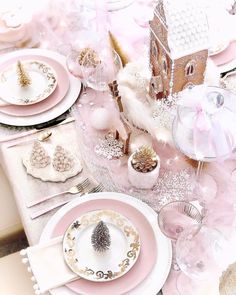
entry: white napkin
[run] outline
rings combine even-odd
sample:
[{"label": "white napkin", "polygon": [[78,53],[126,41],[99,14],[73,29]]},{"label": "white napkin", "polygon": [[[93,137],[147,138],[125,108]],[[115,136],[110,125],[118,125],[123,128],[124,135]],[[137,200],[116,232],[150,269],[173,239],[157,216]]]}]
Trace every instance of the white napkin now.
[{"label": "white napkin", "polygon": [[21,254],[27,257],[22,259],[23,263],[28,262],[35,279],[36,283],[34,286],[35,291],[36,294],[40,294],[45,292],[49,290],[63,285],[73,280],[78,279],[78,275],[72,272],[66,264],[64,260],[62,245],[62,241],[63,237],[61,236],[44,243],[29,247],[25,250],[21,251]]}]

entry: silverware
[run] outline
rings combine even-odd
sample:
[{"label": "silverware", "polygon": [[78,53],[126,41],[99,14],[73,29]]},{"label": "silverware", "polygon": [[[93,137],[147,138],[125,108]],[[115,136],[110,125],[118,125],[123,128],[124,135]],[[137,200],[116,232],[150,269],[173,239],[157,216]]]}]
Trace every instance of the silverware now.
[{"label": "silverware", "polygon": [[[49,207],[45,208],[33,213],[30,215],[31,219],[34,219],[43,215],[51,211],[68,203],[74,199],[73,197],[72,197],[68,199],[60,202]],[[102,184],[99,184],[99,185],[89,190],[88,192],[84,193],[84,192],[79,194],[78,197],[82,196],[86,194],[94,193],[103,191],[104,188]]]},{"label": "silverware", "polygon": [[87,177],[83,182],[69,188],[68,190],[61,192],[42,198],[39,200],[34,201],[30,202],[26,205],[28,209],[43,202],[61,195],[66,194],[75,194],[83,192],[90,184],[90,181]]},{"label": "silverware", "polygon": [[35,141],[36,140],[40,141],[41,142],[47,141],[51,136],[52,135],[52,131],[48,130],[50,131],[46,131],[41,133],[36,137],[38,138],[33,138],[29,140],[25,141],[25,140],[18,142],[14,144],[9,144],[11,145],[6,146],[6,148],[11,148],[17,146],[26,145]]},{"label": "silverware", "polygon": [[[47,126],[44,128],[40,129],[36,128],[31,130],[20,133],[19,133],[5,137],[4,139],[0,140],[0,144],[1,143],[14,140],[25,137],[30,135],[40,133],[38,132],[46,131],[49,127],[53,128],[55,125],[55,127],[67,124],[76,120],[75,119],[74,117],[70,117],[64,120],[57,123],[52,126]],[[11,145],[7,146],[10,147],[11,147]]]}]

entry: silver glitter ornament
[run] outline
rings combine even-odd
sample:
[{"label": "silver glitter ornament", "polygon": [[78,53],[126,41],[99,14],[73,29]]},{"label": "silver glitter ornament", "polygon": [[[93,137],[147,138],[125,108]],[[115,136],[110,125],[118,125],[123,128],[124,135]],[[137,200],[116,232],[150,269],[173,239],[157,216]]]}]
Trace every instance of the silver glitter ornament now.
[{"label": "silver glitter ornament", "polygon": [[102,221],[100,221],[94,229],[91,238],[91,242],[93,247],[95,251],[100,252],[104,252],[109,249],[111,242],[111,240],[109,230],[106,224]]},{"label": "silver glitter ornament", "polygon": [[176,105],[176,101],[178,97],[177,95],[172,95],[167,98],[158,100],[155,103],[154,108],[152,114],[153,119],[155,120],[155,125],[159,127],[163,127],[167,129],[167,130],[171,130],[172,128],[173,121],[176,114],[177,107]]},{"label": "silver glitter ornament", "polygon": [[99,140],[99,144],[95,146],[95,153],[110,160],[114,158],[118,158],[123,156],[124,155],[123,151],[123,147],[124,147],[123,143],[117,140],[112,137],[108,137],[102,140]]},{"label": "silver glitter ornament", "polygon": [[158,178],[157,183],[153,189],[160,197],[159,198],[159,205],[163,206],[164,205],[170,202],[175,201],[184,200],[188,199],[188,196],[192,195],[194,188],[194,186],[191,180],[191,177],[187,169],[185,169],[178,172],[168,171],[165,172]]}]

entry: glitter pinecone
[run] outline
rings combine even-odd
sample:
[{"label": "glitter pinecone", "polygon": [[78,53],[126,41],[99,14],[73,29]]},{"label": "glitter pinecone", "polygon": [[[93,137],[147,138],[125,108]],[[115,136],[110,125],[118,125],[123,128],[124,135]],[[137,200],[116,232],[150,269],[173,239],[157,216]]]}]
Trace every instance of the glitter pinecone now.
[{"label": "glitter pinecone", "polygon": [[109,249],[111,242],[109,230],[106,224],[102,221],[100,221],[94,229],[91,238],[91,242],[93,247],[95,251],[99,252],[103,252]]},{"label": "glitter pinecone", "polygon": [[131,161],[132,166],[136,171],[140,172],[145,173],[153,171],[156,167],[158,162],[156,153],[155,152],[152,148],[147,146],[144,146],[139,149],[139,150],[135,152]]},{"label": "glitter pinecone", "polygon": [[94,67],[94,68],[101,62],[98,55],[96,51],[91,48],[87,47],[83,49],[82,49],[79,54],[78,58],[78,62],[81,66],[88,67]]}]

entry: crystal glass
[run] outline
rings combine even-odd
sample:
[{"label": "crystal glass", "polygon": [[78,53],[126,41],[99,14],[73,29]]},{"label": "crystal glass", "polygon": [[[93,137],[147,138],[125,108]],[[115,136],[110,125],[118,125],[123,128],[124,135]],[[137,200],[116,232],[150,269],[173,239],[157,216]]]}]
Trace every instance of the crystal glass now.
[{"label": "crystal glass", "polygon": [[217,189],[217,185],[213,176],[203,172],[204,162],[212,162],[229,158],[234,150],[236,133],[233,126],[235,126],[236,120],[235,95],[229,91],[216,87],[209,87],[200,85],[193,88],[184,90],[180,99],[180,104],[177,110],[177,115],[174,120],[172,129],[173,139],[177,148],[188,157],[198,161],[198,166],[196,172],[196,193],[200,199],[201,205],[205,207],[216,195]]},{"label": "crystal glass", "polygon": [[82,62],[79,62],[79,57],[82,49],[80,50],[74,50],[68,55],[67,60],[67,67],[71,74],[78,78],[82,79],[84,85],[89,87],[95,90],[101,91],[108,90],[108,84],[117,78],[116,76],[122,67],[122,63],[119,56],[115,51],[111,51],[105,48],[98,52],[97,53],[97,58],[100,62],[94,62],[92,55],[88,55],[83,58]]},{"label": "crystal glass", "polygon": [[[90,92],[88,96],[87,93],[87,87],[89,78],[96,70],[96,66],[97,66],[93,61],[89,61],[86,57],[81,60],[79,60],[81,52],[82,51],[72,50],[68,56],[67,57],[66,61],[67,67],[70,73],[74,76],[80,79],[81,79],[83,87],[82,98],[83,100],[83,98],[88,102],[92,100],[95,96],[94,92]],[[85,62],[85,58],[86,60],[86,65]]]},{"label": "crystal glass", "polygon": [[94,60],[90,59],[91,58],[86,58],[86,54],[85,52],[85,57],[80,60],[79,60],[81,52],[82,51],[78,51],[72,50],[67,59],[67,67],[73,76],[77,77],[83,80],[84,83],[87,84],[89,77],[94,74],[95,71],[96,73],[96,69],[97,65]]},{"label": "crystal glass", "polygon": [[172,240],[173,259],[172,260],[172,269],[176,270],[176,271],[180,270],[180,269],[176,260],[175,247],[176,241],[181,233],[185,229],[189,226],[195,224],[200,226],[202,221],[202,217],[200,213],[196,207],[190,203],[183,201],[173,201],[162,207],[158,215],[158,223],[161,230],[163,234]]},{"label": "crystal glass", "polygon": [[[229,91],[216,87],[197,86],[192,89],[186,90],[184,98],[184,103],[178,106],[177,114],[174,120],[172,129],[173,139],[177,148],[185,155],[192,159],[203,162],[211,162],[230,157],[235,145],[235,131],[233,130],[233,126],[236,122],[235,95]],[[186,102],[187,98],[186,95],[189,95],[189,102]],[[196,101],[196,97],[202,98]]]},{"label": "crystal glass", "polygon": [[192,294],[205,295],[214,295],[219,294],[218,286],[217,281],[218,281],[218,277],[214,277],[212,273],[212,277],[208,279],[204,280],[194,280],[187,276],[182,272],[180,272],[177,278],[176,283],[176,288],[178,292],[178,295],[188,295]]},{"label": "crystal glass", "polygon": [[118,54],[113,50],[108,49],[110,48],[105,47],[100,50],[98,54],[99,54],[100,63],[96,66],[95,71],[92,71],[87,80],[88,86],[96,90],[100,91],[104,91],[109,89],[108,86],[109,83],[115,80],[119,71],[122,67],[122,63],[120,58]]},{"label": "crystal glass", "polygon": [[220,267],[222,256],[223,250],[226,245],[226,241],[224,237],[218,230],[208,227],[204,225],[192,225],[184,230],[179,236],[176,245],[176,260],[181,270],[188,276],[193,279],[200,280],[209,278],[216,274],[220,271]]},{"label": "crystal glass", "polygon": [[188,227],[192,225],[196,225],[200,226],[202,221],[202,217],[200,213],[196,207],[190,203],[183,201],[175,201],[163,206],[158,215],[158,223],[161,230],[164,235],[171,239],[176,241],[181,233]]}]

